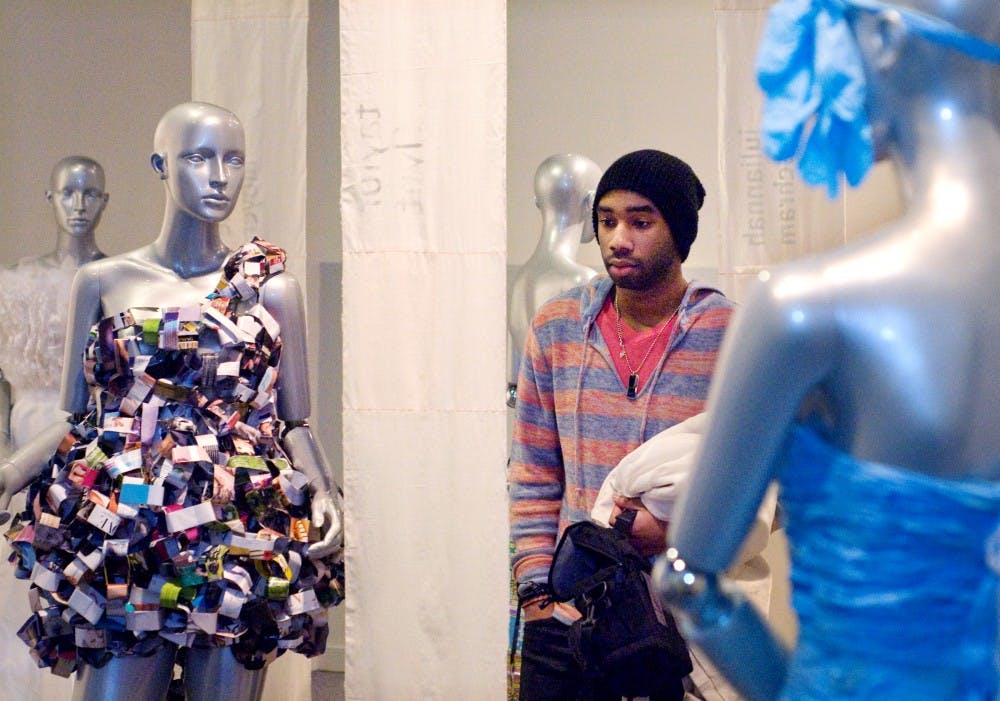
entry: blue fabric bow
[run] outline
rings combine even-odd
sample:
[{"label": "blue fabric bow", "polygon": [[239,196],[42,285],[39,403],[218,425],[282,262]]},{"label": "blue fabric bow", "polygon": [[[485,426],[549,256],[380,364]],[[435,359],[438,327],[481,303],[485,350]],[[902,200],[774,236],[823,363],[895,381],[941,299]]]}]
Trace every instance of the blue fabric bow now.
[{"label": "blue fabric bow", "polygon": [[[826,185],[831,198],[837,196],[841,171],[853,187],[862,181],[874,161],[871,128],[864,109],[867,83],[859,51],[840,0],[782,0],[771,8],[756,62],[758,81],[765,95],[761,129],[763,151],[776,161],[784,161],[799,155],[798,169],[809,185]],[[805,145],[799,149],[805,129],[809,131]]]}]

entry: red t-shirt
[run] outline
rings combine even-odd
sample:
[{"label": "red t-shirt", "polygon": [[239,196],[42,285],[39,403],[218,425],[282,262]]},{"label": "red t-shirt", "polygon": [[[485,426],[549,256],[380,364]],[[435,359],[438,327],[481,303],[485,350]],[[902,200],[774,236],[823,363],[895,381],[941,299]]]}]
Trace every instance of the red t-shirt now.
[{"label": "red t-shirt", "polygon": [[[674,314],[667,322],[667,327],[657,336],[660,326],[637,332],[623,320],[621,324],[622,338],[633,372],[639,364],[636,394],[645,386],[667,349],[678,315]],[[628,387],[630,374],[618,340],[617,317],[613,303],[613,295],[609,294],[597,317],[596,322],[608,346],[614,365],[626,388]],[[649,355],[643,361],[648,349]]]}]

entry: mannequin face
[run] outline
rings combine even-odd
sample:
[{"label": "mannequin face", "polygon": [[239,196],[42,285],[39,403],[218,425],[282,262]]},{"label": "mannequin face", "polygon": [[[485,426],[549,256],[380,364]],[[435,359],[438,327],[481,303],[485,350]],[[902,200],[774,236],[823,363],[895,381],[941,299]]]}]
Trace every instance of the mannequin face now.
[{"label": "mannequin face", "polygon": [[211,222],[223,221],[233,210],[244,180],[244,132],[241,124],[226,113],[211,111],[192,111],[189,119],[178,118],[165,125],[159,152],[153,156],[153,164],[166,182],[169,195],[179,209],[200,220]]},{"label": "mannequin face", "polygon": [[612,190],[603,196],[597,207],[598,219],[597,236],[603,260],[609,275],[617,286],[623,289],[640,290],[649,289],[661,283],[679,271],[680,259],[669,227],[659,211],[651,201],[635,192],[623,190]]},{"label": "mannequin face", "polygon": [[82,236],[93,231],[98,224],[109,197],[104,191],[105,183],[104,175],[101,169],[92,165],[75,162],[66,162],[58,165],[52,175],[46,197],[52,206],[59,229],[75,237]]}]

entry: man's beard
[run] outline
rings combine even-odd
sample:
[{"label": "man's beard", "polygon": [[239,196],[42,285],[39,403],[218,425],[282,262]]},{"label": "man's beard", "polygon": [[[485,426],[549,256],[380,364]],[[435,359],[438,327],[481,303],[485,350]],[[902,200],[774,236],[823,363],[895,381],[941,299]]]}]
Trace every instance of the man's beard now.
[{"label": "man's beard", "polygon": [[649,289],[668,278],[675,265],[679,265],[679,259],[669,255],[659,257],[651,261],[644,262],[624,259],[634,266],[624,276],[612,273],[608,262],[604,261],[605,267],[616,286],[621,289],[636,290],[640,291]]}]

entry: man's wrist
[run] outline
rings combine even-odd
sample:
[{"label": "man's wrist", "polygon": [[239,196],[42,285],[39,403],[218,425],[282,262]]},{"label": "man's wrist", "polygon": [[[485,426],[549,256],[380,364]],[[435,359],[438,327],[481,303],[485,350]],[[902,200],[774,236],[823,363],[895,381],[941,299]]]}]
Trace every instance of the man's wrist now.
[{"label": "man's wrist", "polygon": [[551,593],[547,584],[540,582],[524,582],[518,584],[517,591],[519,606],[523,607],[527,604],[535,602],[544,599],[551,599]]}]

